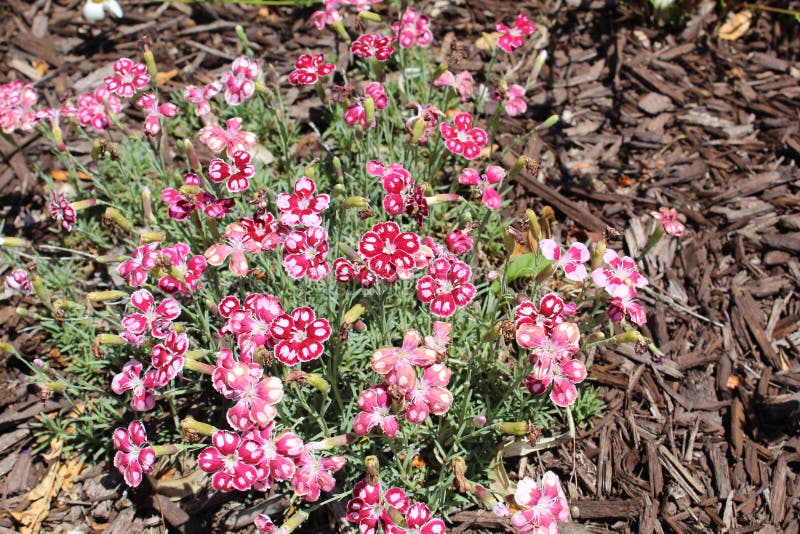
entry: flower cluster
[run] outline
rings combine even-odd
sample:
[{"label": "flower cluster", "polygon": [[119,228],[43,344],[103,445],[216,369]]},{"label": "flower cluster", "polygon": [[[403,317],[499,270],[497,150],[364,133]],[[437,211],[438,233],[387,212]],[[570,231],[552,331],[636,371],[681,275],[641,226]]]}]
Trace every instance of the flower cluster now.
[{"label": "flower cluster", "polygon": [[[200,280],[206,268],[206,259],[201,255],[192,255],[188,243],[177,243],[158,250],[158,242],[141,245],[135,249],[130,259],[121,263],[118,268],[118,272],[131,287],[139,287],[145,284],[149,274],[154,275],[158,280],[157,284],[160,290],[167,294],[182,293],[187,294],[198,290],[200,286]],[[146,291],[148,300],[152,300],[152,295]],[[137,306],[132,295],[132,303]]]},{"label": "flower cluster", "polygon": [[379,522],[384,532],[395,534],[415,532],[421,534],[444,534],[446,528],[444,523],[441,519],[432,517],[432,513],[426,504],[419,502],[412,502],[405,491],[398,487],[392,487],[383,491],[378,480],[364,479],[356,483],[352,491],[352,498],[348,501],[346,518],[350,522],[358,525],[360,532],[365,533],[376,532]]},{"label": "flower cluster", "polygon": [[596,286],[605,290],[611,297],[607,314],[610,319],[618,323],[622,321],[626,315],[637,325],[646,324],[646,317],[643,307],[635,299],[638,289],[648,284],[647,279],[639,273],[635,260],[628,256],[620,257],[618,253],[612,250],[606,250],[603,256],[605,265],[596,269],[591,272],[591,278]]},{"label": "flower cluster", "polygon": [[422,47],[428,47],[433,40],[433,36],[430,26],[430,21],[428,17],[421,14],[413,8],[408,8],[403,14],[399,22],[395,22],[392,27],[395,34],[401,47],[406,48],[410,48],[416,45]]}]

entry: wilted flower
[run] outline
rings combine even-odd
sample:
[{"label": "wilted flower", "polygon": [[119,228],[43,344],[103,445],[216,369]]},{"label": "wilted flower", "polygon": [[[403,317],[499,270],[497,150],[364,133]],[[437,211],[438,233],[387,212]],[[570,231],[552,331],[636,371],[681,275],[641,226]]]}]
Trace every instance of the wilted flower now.
[{"label": "wilted flower", "polygon": [[14,269],[10,274],[5,277],[4,283],[5,287],[22,293],[26,295],[29,295],[33,293],[33,287],[30,275],[25,269]]},{"label": "wilted flower", "polygon": [[462,102],[467,102],[473,93],[473,77],[469,71],[463,71],[456,75],[447,70],[438,77],[433,83],[434,87],[452,87],[458,91]]},{"label": "wilted flower", "polygon": [[68,232],[72,230],[72,225],[76,223],[76,211],[67,199],[64,193],[60,193],[57,197],[54,191],[51,194],[51,199],[48,205],[48,210],[50,215],[56,222],[60,222],[62,227]]}]

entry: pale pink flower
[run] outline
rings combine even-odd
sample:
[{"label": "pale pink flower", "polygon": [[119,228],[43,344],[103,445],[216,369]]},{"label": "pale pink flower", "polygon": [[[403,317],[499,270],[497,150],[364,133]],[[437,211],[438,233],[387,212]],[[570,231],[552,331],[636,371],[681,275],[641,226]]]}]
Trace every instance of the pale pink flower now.
[{"label": "pale pink flower", "polygon": [[231,255],[229,267],[232,273],[238,276],[245,276],[249,271],[249,266],[245,251],[252,252],[253,247],[259,245],[252,243],[247,231],[239,222],[230,223],[226,228],[225,233],[226,244],[214,244],[206,250],[205,255],[208,264],[215,266],[221,265]]},{"label": "pale pink flower", "polygon": [[136,487],[143,481],[143,474],[153,472],[153,467],[156,457],[153,447],[144,447],[147,440],[145,428],[141,421],[135,420],[129,424],[128,428],[116,428],[113,433],[113,441],[114,447],[117,451],[114,458],[114,466],[119,470],[128,486]]},{"label": "pale pink flower", "polygon": [[25,269],[14,269],[10,274],[5,277],[4,283],[5,287],[22,293],[25,295],[29,295],[33,293],[33,287],[30,275]]},{"label": "pale pink flower", "polygon": [[151,293],[145,289],[141,289],[134,292],[131,296],[131,303],[140,313],[127,314],[122,320],[124,331],[121,335],[128,342],[139,346],[143,340],[142,336],[148,331],[154,338],[163,339],[172,331],[172,322],[181,314],[180,304],[174,298],[167,298],[157,305]]},{"label": "pale pink flower", "polygon": [[[525,89],[521,86],[517,84],[513,84],[506,90],[505,99],[505,109],[507,114],[512,117],[523,114],[527,109],[527,104],[524,99],[525,93]],[[501,100],[500,95],[496,95],[496,100]]]},{"label": "pale pink flower", "polygon": [[130,58],[120,58],[114,64],[114,70],[115,76],[110,76],[105,78],[105,84],[109,91],[123,98],[131,98],[136,92],[145,88],[150,84],[150,76],[144,63],[134,63]]},{"label": "pale pink flower", "polygon": [[473,126],[473,117],[468,113],[459,113],[454,116],[453,123],[443,123],[439,125],[440,132],[445,142],[446,148],[455,154],[461,155],[469,160],[477,158],[480,155],[482,147],[488,143],[488,136],[485,130]]},{"label": "pale pink flower", "polygon": [[453,88],[458,91],[462,102],[467,102],[473,93],[473,77],[469,71],[461,71],[458,75],[454,75],[448,70],[441,74],[433,83],[434,87],[444,87],[448,86]]},{"label": "pale pink flower", "polygon": [[444,360],[446,351],[451,342],[450,336],[449,335],[452,329],[452,325],[450,323],[439,321],[434,321],[432,325],[433,334],[425,337],[425,346],[436,351],[438,361]]},{"label": "pale pink flower", "polygon": [[428,418],[430,414],[441,415],[448,411],[453,401],[453,394],[446,389],[451,377],[451,370],[442,363],[435,363],[424,370],[422,378],[417,380],[414,387],[404,396],[407,402],[406,411],[406,419],[411,423],[421,424]]},{"label": "pale pink flower", "polygon": [[16,130],[25,131],[33,129],[40,119],[32,108],[38,102],[38,95],[32,83],[26,84],[19,80],[15,80],[7,84],[0,85],[0,128],[4,133],[9,134]]},{"label": "pale pink flower", "polygon": [[681,236],[685,229],[684,225],[677,219],[678,213],[675,208],[660,207],[658,212],[651,212],[651,216],[661,223],[663,226],[664,233],[671,236]]},{"label": "pale pink flower", "polygon": [[230,71],[225,72],[222,77],[221,81],[225,89],[225,99],[228,104],[233,105],[238,105],[251,97],[255,91],[255,80],[260,71],[258,62],[243,55],[234,60]]},{"label": "pale pink flower", "polygon": [[549,334],[544,327],[525,323],[518,328],[516,338],[520,347],[533,349],[530,355],[530,361],[533,366],[533,372],[526,378],[525,383],[530,392],[535,395],[543,394],[552,383],[553,387],[550,397],[554,404],[563,407],[573,405],[578,396],[575,384],[584,380],[587,375],[585,365],[577,359],[570,359],[579,349],[579,329],[575,323],[566,322],[556,325]]},{"label": "pale pink flower", "polygon": [[314,451],[304,450],[296,459],[297,469],[291,481],[291,486],[296,494],[308,502],[314,502],[318,500],[322,491],[328,492],[332,491],[335,484],[332,474],[342,468],[347,461],[343,456],[320,457]]},{"label": "pale pink flower", "polygon": [[119,114],[121,107],[121,103],[118,97],[111,93],[106,86],[99,86],[94,92],[81,95],[78,99],[78,111],[77,115],[80,123],[83,127],[91,126],[100,131],[107,129],[110,124],[110,114]]},{"label": "pale pink flower", "polygon": [[270,376],[264,378],[257,382],[251,382],[241,389],[234,398],[237,403],[226,412],[227,420],[231,427],[237,430],[246,431],[253,427],[264,428],[273,421],[277,413],[275,406],[283,397],[283,385],[279,378]]},{"label": "pale pink flower", "polygon": [[563,269],[567,279],[577,282],[582,282],[588,275],[585,263],[589,261],[591,256],[587,248],[584,244],[576,242],[571,244],[565,254],[556,241],[552,239],[544,239],[539,242],[540,249],[544,257],[555,262],[555,266]]},{"label": "pale pink flower", "polygon": [[592,271],[591,276],[592,280],[596,286],[605,289],[608,294],[617,298],[632,298],[636,296],[636,289],[648,285],[646,278],[639,273],[635,260],[627,256],[621,257],[614,250],[608,249],[604,254],[604,260],[608,267],[600,267]]},{"label": "pale pink flower", "polygon": [[395,22],[392,27],[393,31],[397,36],[400,46],[404,48],[409,48],[416,45],[423,47],[428,47],[434,38],[430,26],[430,19],[426,16],[422,15],[412,8],[408,8],[403,14],[399,22]]},{"label": "pale pink flower", "polygon": [[201,87],[193,86],[187,86],[184,90],[184,99],[190,103],[196,105],[195,114],[197,117],[210,113],[211,109],[209,100],[221,92],[223,86],[218,80]]},{"label": "pale pink flower", "polygon": [[263,427],[250,429],[243,435],[243,439],[254,441],[263,450],[262,458],[257,467],[258,479],[253,483],[253,488],[258,491],[267,491],[275,481],[285,481],[292,478],[296,470],[296,466],[292,458],[283,454],[278,448],[277,444],[273,437],[274,421]]},{"label": "pale pink flower", "polygon": [[335,7],[327,7],[331,3],[327,0],[324,2],[325,8],[321,10],[314,11],[309,18],[309,24],[312,24],[320,30],[324,29],[328,25],[332,25],[340,22],[344,19],[341,14]]},{"label": "pale pink flower", "polygon": [[158,265],[159,253],[157,249],[159,243],[150,243],[140,246],[135,249],[130,260],[126,260],[119,265],[118,270],[119,275],[126,280],[131,287],[138,287],[144,284],[147,278],[148,272],[154,269]]},{"label": "pale pink flower", "polygon": [[178,109],[176,105],[171,103],[163,103],[159,105],[155,93],[150,92],[142,94],[137,100],[135,104],[145,112],[146,116],[144,124],[144,131],[147,135],[154,136],[158,134],[161,129],[161,125],[160,121],[161,117],[173,118],[177,115]]},{"label": "pale pink flower", "polygon": [[523,45],[524,41],[523,37],[527,36],[536,31],[536,26],[530,22],[524,14],[520,13],[516,19],[512,29],[501,23],[496,23],[496,31],[503,33],[498,39],[498,46],[505,51],[509,53]]},{"label": "pale pink flower", "polygon": [[399,425],[396,416],[390,413],[392,401],[387,388],[384,386],[377,386],[377,387],[365,390],[358,395],[357,404],[361,411],[356,416],[353,422],[353,430],[360,435],[365,435],[376,426],[379,426],[384,434],[389,437],[395,437],[399,429]]},{"label": "pale pink flower", "polygon": [[557,523],[570,521],[570,515],[567,501],[562,489],[557,475],[551,471],[547,471],[539,482],[527,477],[518,482],[514,497],[517,506],[523,508],[512,515],[511,522],[519,534],[531,533],[536,534],[553,534],[558,531]]},{"label": "pale pink flower", "polygon": [[506,174],[505,170],[501,167],[492,165],[487,168],[485,174],[480,175],[474,168],[468,167],[464,169],[459,177],[459,183],[463,185],[468,185],[476,187],[478,192],[481,196],[482,203],[488,208],[492,210],[499,209],[502,203],[502,199],[500,195],[493,186],[497,185],[502,181]]},{"label": "pale pink flower", "polygon": [[212,387],[227,399],[238,399],[250,385],[259,381],[263,375],[264,366],[245,359],[236,359],[230,349],[225,348],[218,351],[216,357],[216,363],[212,375]]},{"label": "pale pink flower", "polygon": [[241,130],[243,120],[237,116],[226,120],[226,128],[224,129],[218,124],[206,126],[199,131],[199,138],[213,153],[218,153],[225,149],[228,157],[232,159],[237,151],[245,151],[258,142],[257,136],[253,133]]},{"label": "pale pink flower", "polygon": [[437,361],[437,351],[425,346],[420,346],[422,342],[422,336],[414,329],[405,331],[402,347],[386,347],[378,349],[373,353],[371,364],[374,371],[381,375],[387,375],[387,383],[397,388],[405,394],[416,386],[417,377],[414,366],[423,367],[429,367]]}]

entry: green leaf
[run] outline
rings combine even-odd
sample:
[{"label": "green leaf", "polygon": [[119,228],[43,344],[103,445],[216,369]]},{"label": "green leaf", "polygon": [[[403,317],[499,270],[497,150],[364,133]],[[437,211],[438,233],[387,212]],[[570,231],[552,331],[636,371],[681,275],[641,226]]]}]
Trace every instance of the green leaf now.
[{"label": "green leaf", "polygon": [[538,253],[528,253],[517,256],[509,262],[505,272],[506,280],[509,283],[518,278],[537,275],[551,264],[552,260],[548,260]]}]

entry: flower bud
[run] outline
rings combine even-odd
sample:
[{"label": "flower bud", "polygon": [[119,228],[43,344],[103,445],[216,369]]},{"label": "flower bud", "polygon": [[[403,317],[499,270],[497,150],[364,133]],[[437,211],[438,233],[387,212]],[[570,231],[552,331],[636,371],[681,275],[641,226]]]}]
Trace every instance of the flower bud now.
[{"label": "flower bud", "polygon": [[533,69],[529,78],[528,84],[533,84],[537,80],[541,70],[547,59],[547,50],[542,50],[536,58]]},{"label": "flower bud", "polygon": [[342,183],[344,178],[341,161],[338,157],[334,156],[332,160],[332,165],[337,177],[337,181],[340,185]]},{"label": "flower bud", "polygon": [[445,238],[445,245],[450,252],[457,255],[464,254],[472,250],[474,246],[474,243],[471,235],[460,230],[450,232]]},{"label": "flower bud", "polygon": [[529,432],[529,422],[519,421],[521,422],[502,422],[498,423],[496,427],[501,433],[522,436],[527,436]]},{"label": "flower bud", "polygon": [[74,202],[70,204],[75,211],[82,211],[88,208],[92,207],[96,205],[97,199],[93,198],[89,198]]},{"label": "flower bud", "polygon": [[152,210],[152,197],[151,192],[149,187],[145,186],[142,190],[141,194],[143,210],[144,218],[147,223],[155,223],[156,221],[153,215]]},{"label": "flower bud", "polygon": [[148,72],[151,77],[153,83],[157,85],[158,83],[158,73],[156,63],[151,49],[148,46],[143,53],[143,58],[145,63],[147,67]]},{"label": "flower bud", "polygon": [[463,198],[457,194],[448,194],[444,193],[442,194],[438,194],[426,197],[426,201],[429,206],[445,203],[454,202],[458,202]]},{"label": "flower bud", "polygon": [[526,166],[530,159],[526,156],[522,155],[524,156],[519,156],[512,167],[509,171],[508,175],[508,179],[512,179],[516,177],[521,171]]},{"label": "flower bud", "polygon": [[154,231],[152,232],[142,232],[140,235],[140,244],[144,244],[165,241],[166,237],[164,233],[159,231]]},{"label": "flower bud", "polygon": [[371,127],[374,120],[375,110],[375,104],[373,98],[368,96],[364,99],[363,103],[365,111],[365,121],[367,127]]},{"label": "flower bud", "polygon": [[361,301],[352,306],[344,315],[342,321],[342,325],[352,326],[359,318],[365,310],[365,306]]},{"label": "flower bud", "polygon": [[34,290],[35,293],[42,303],[49,309],[51,308],[51,292],[45,286],[43,281],[40,277],[36,275],[32,275],[31,279]]},{"label": "flower bud", "polygon": [[211,436],[217,429],[211,425],[204,423],[198,421],[191,416],[187,416],[181,421],[180,425],[182,431],[205,436]]},{"label": "flower bud", "polygon": [[252,57],[252,52],[249,46],[249,41],[243,28],[241,25],[235,25],[235,32],[241,43],[248,57]]},{"label": "flower bud", "polygon": [[129,221],[115,208],[111,207],[107,207],[104,214],[104,220],[109,223],[113,222],[123,230],[129,233],[133,231],[133,224]]},{"label": "flower bud", "polygon": [[611,338],[609,341],[616,344],[621,343],[639,343],[645,341],[644,336],[637,330],[631,330],[618,334]]},{"label": "flower bud", "polygon": [[558,123],[559,119],[558,115],[554,115],[549,116],[545,121],[534,128],[534,131],[539,131],[548,129],[552,127],[557,123]]},{"label": "flower bud", "polygon": [[348,34],[341,21],[336,21],[330,25],[339,36],[345,43],[349,45],[352,41],[350,35]]},{"label": "flower bud", "polygon": [[591,269],[594,270],[602,267],[607,246],[607,242],[604,240],[600,240],[595,246],[591,253]]},{"label": "flower bud", "polygon": [[103,140],[99,139],[94,139],[92,144],[91,157],[92,161],[98,161],[104,153],[104,144]]},{"label": "flower bud", "polygon": [[202,171],[202,165],[196,152],[193,145],[189,139],[184,139],[183,143],[186,154],[189,164],[189,166],[193,171],[198,173]]},{"label": "flower bud", "polygon": [[532,251],[539,251],[538,243],[543,237],[537,214],[532,209],[526,209],[526,217],[528,224],[528,233],[527,238],[529,242],[529,245]]},{"label": "flower bud", "polygon": [[93,303],[106,302],[110,301],[119,300],[127,297],[129,295],[125,292],[116,290],[108,290],[106,291],[98,291],[87,293],[86,297],[87,301]]},{"label": "flower bud", "polygon": [[344,201],[344,205],[345,209],[354,208],[363,209],[369,207],[369,200],[363,197],[358,196],[354,197],[349,197]]},{"label": "flower bud", "polygon": [[366,21],[381,22],[382,20],[381,16],[374,12],[366,10],[362,10],[357,15],[360,20]]},{"label": "flower bud", "polygon": [[500,277],[500,273],[496,270],[492,270],[487,273],[487,280],[492,281],[496,280]]},{"label": "flower bud", "polygon": [[346,446],[355,441],[357,436],[354,434],[343,434],[329,438],[323,439],[322,441],[312,442],[308,442],[306,445],[310,450],[315,451],[329,450],[336,447]]},{"label": "flower bud", "polygon": [[300,511],[296,511],[293,515],[288,518],[281,527],[286,534],[290,534],[300,526],[308,517],[308,513]]},{"label": "flower bud", "polygon": [[118,335],[114,334],[100,334],[96,336],[94,343],[98,344],[111,345],[123,345],[127,343]]},{"label": "flower bud", "polygon": [[486,423],[487,422],[487,418],[484,414],[480,414],[473,418],[473,425],[479,428],[483,427]]},{"label": "flower bud", "polygon": [[33,361],[33,365],[37,368],[40,369],[44,369],[46,365],[46,364],[43,360],[39,358],[35,358]]},{"label": "flower bud", "polygon": [[425,131],[426,122],[423,117],[419,117],[413,122],[412,131],[412,135],[411,144],[417,144],[423,135]]},{"label": "flower bud", "polygon": [[26,248],[30,247],[30,242],[22,238],[8,237],[2,236],[4,237],[0,237],[0,246],[12,248]]},{"label": "flower bud", "polygon": [[379,462],[377,456],[370,455],[365,458],[365,464],[367,471],[366,476],[367,484],[374,485],[378,483],[378,474]]}]

